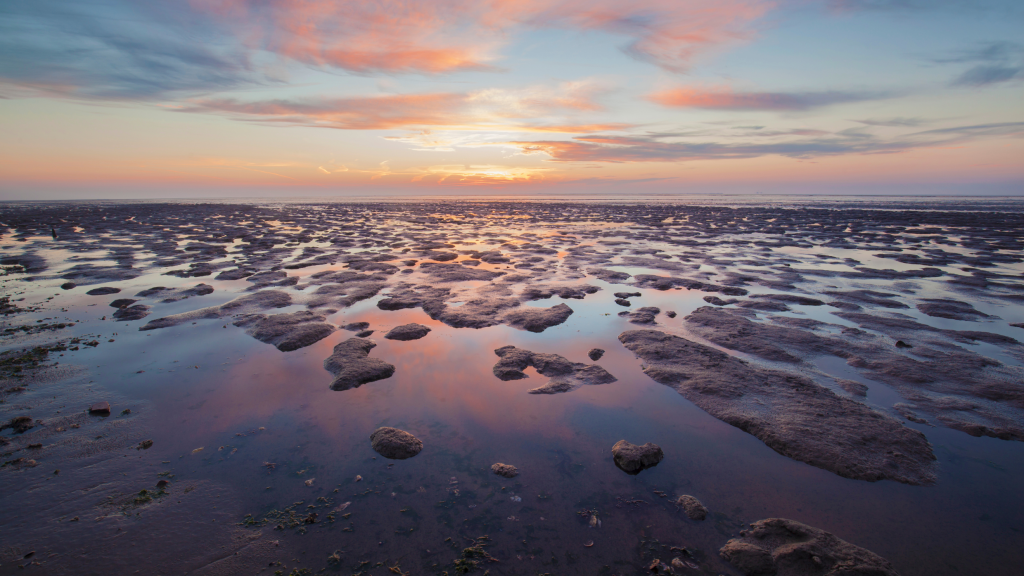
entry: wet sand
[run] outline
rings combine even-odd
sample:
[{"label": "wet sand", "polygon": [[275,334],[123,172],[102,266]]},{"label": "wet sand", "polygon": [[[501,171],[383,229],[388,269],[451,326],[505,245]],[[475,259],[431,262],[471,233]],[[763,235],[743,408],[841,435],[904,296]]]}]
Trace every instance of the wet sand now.
[{"label": "wet sand", "polygon": [[[930,211],[894,204],[755,206],[533,202],[385,202],[350,204],[11,204],[0,206],[3,323],[0,345],[0,503],[6,520],[0,528],[0,574],[235,573],[443,574],[648,574],[655,560],[676,574],[742,574],[718,552],[757,520],[785,517],[885,559],[898,574],[1013,573],[1024,560],[1024,500],[1018,488],[1024,467],[1024,237],[1024,207],[1009,202],[993,212],[966,202],[935,203]],[[413,457],[389,461],[372,448],[369,435],[382,426],[407,431],[424,444]],[[611,447],[622,440],[661,447],[664,459],[634,475],[616,468]],[[689,341],[687,352],[624,347],[638,331]],[[729,381],[694,380],[692,353],[724,366]],[[708,508],[699,522],[676,502],[686,494]],[[495,463],[515,464],[517,475],[508,479],[491,471]],[[843,451],[825,450],[835,430],[843,430]],[[106,401],[110,415],[89,413],[89,406]],[[385,337],[413,330],[419,339]]]}]

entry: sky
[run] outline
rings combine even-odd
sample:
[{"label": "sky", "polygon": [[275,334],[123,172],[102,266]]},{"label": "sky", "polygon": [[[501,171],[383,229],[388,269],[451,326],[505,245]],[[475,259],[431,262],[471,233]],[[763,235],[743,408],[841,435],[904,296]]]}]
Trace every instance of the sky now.
[{"label": "sky", "polygon": [[259,196],[288,198],[417,195],[576,195],[745,194],[1024,195],[1024,3],[1019,0],[518,0],[5,0],[0,3],[0,200]]}]

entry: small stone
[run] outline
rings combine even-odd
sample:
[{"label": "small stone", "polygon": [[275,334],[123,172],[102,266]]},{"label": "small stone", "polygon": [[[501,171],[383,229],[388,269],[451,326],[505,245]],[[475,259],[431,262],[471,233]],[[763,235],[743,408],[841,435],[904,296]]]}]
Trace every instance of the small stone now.
[{"label": "small stone", "polygon": [[406,459],[416,455],[423,449],[423,442],[413,435],[405,431],[389,427],[380,427],[370,436],[371,444],[374,450],[384,457],[391,459]]},{"label": "small stone", "polygon": [[427,335],[431,330],[429,327],[415,323],[411,323],[396,327],[389,331],[384,337],[391,340],[407,341],[420,339]]},{"label": "small stone", "polygon": [[518,475],[518,471],[515,466],[501,463],[496,463],[492,465],[491,469],[494,474],[507,478],[512,478]]},{"label": "small stone", "polygon": [[693,520],[700,521],[704,520],[708,513],[708,509],[696,498],[690,495],[683,495],[676,500],[676,504],[683,508],[689,518]]},{"label": "small stone", "polygon": [[636,445],[620,439],[612,448],[612,452],[615,463],[618,467],[629,474],[635,475],[644,469],[655,466],[664,458],[663,450],[657,445],[649,442],[643,445]]},{"label": "small stone", "polygon": [[144,450],[150,448],[153,444],[153,440],[149,439],[148,439],[139,443],[137,450]]},{"label": "small stone", "polygon": [[598,348],[593,348],[588,352],[588,356],[592,361],[596,361],[600,359],[604,354],[605,350]]},{"label": "small stone", "polygon": [[89,414],[109,416],[111,412],[111,407],[107,401],[102,401],[93,404],[89,408]]}]

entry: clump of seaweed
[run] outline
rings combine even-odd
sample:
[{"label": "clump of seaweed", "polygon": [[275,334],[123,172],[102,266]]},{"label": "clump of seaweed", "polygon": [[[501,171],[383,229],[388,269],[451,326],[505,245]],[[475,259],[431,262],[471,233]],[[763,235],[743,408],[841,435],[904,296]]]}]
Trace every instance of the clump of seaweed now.
[{"label": "clump of seaweed", "polygon": [[496,563],[500,561],[489,554],[485,548],[490,541],[489,536],[485,535],[472,540],[472,545],[464,549],[460,557],[455,560],[454,567],[456,574],[467,574],[477,568],[481,562],[489,562]]}]

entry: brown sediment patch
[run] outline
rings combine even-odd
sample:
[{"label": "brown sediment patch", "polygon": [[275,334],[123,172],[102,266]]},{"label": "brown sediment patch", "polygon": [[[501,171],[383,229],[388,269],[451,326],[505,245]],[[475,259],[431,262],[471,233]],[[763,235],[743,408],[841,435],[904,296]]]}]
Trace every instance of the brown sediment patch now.
[{"label": "brown sediment patch", "polygon": [[849,478],[871,481],[890,479],[909,484],[930,484],[934,482],[934,456],[930,445],[921,433],[907,428],[894,419],[857,402],[841,397],[803,376],[780,371],[757,368],[717,350],[679,337],[652,330],[636,330],[622,333],[619,340],[645,362],[644,372],[656,381],[673,387],[683,396],[710,414],[753,435],[780,454]]},{"label": "brown sediment patch", "polygon": [[529,390],[529,394],[551,394],[571,391],[583,385],[596,385],[616,382],[616,378],[599,366],[572,362],[560,355],[536,353],[509,345],[495,350],[495,354],[500,358],[493,368],[494,375],[504,381],[523,379],[529,377],[522,371],[529,367],[534,367],[538,373],[551,379],[545,386]]},{"label": "brown sediment patch", "polygon": [[842,575],[879,576],[899,576],[890,563],[880,556],[842,540],[830,533],[792,520],[777,518],[770,518],[754,522],[749,529],[741,532],[741,537],[732,539],[720,550],[720,555],[747,576],[838,576]]},{"label": "brown sediment patch", "polygon": [[273,308],[281,308],[292,304],[292,298],[288,293],[276,290],[265,290],[253,294],[239,297],[219,306],[215,306],[156,319],[149,322],[138,330],[144,331],[174,326],[195,320],[220,318],[232,314],[245,314]]},{"label": "brown sediment patch", "polygon": [[395,366],[377,358],[369,358],[369,353],[377,344],[371,340],[356,337],[346,340],[336,345],[331,356],[324,361],[324,368],[335,376],[330,386],[332,390],[346,390],[358,387],[363,384],[391,377],[395,371]]},{"label": "brown sediment patch", "polygon": [[271,315],[255,314],[244,314],[234,321],[233,325],[245,328],[247,334],[263,342],[274,345],[283,352],[293,351],[311,345],[335,332],[335,327],[325,321],[325,317],[308,311],[296,311],[298,312]]},{"label": "brown sediment patch", "polygon": [[410,323],[393,328],[384,336],[386,339],[404,341],[417,340],[426,336],[432,330],[428,327],[417,323]]},{"label": "brown sediment patch", "polygon": [[702,307],[686,318],[696,334],[718,345],[771,360],[796,363],[807,355],[831,355],[845,359],[849,365],[864,371],[867,377],[889,385],[921,411],[934,416],[939,423],[975,436],[985,435],[1003,439],[1024,440],[1024,384],[1020,383],[1023,371],[949,343],[921,339],[942,334],[961,342],[985,339],[1003,343],[1011,339],[998,334],[936,329],[911,320],[841,312],[833,314],[861,323],[865,327],[889,332],[894,337],[913,339],[918,344],[900,350],[892,342],[859,329],[830,325],[807,319],[777,319],[788,324],[805,323],[807,328],[824,327],[840,329],[842,337],[818,334],[812,331],[766,322],[754,322],[733,311]]},{"label": "brown sediment patch", "polygon": [[555,306],[543,309],[530,307],[517,309],[504,315],[503,321],[513,327],[537,333],[542,332],[547,328],[561,324],[573,314],[573,310],[566,304],[562,303]]}]

